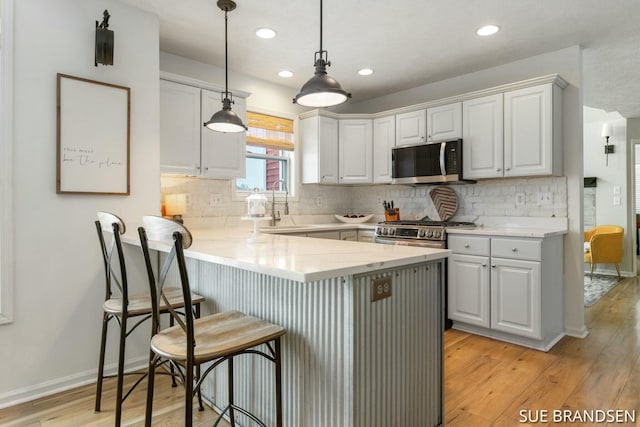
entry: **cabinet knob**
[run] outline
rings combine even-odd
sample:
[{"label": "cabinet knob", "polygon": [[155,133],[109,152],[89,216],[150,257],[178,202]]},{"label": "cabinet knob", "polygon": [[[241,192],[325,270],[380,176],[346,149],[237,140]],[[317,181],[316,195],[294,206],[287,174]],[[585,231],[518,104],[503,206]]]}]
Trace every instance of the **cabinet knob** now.
[{"label": "cabinet knob", "polygon": [[510,171],[510,168],[507,168],[504,170],[509,171]]},{"label": "cabinet knob", "polygon": [[499,172],[501,171],[501,168],[497,168],[496,171]]},{"label": "cabinet knob", "polygon": [[491,265],[492,268],[496,268],[496,265],[494,264]]},{"label": "cabinet knob", "polygon": [[486,268],[487,264],[481,264],[483,265],[481,266]]},{"label": "cabinet knob", "polygon": [[206,167],[204,169],[205,171],[209,171],[207,170],[210,168]]},{"label": "cabinet knob", "polygon": [[471,246],[469,244],[465,244],[464,247],[464,248],[468,248]]},{"label": "cabinet knob", "polygon": [[517,252],[518,249],[514,247],[515,248],[510,249],[513,251],[511,252]]}]

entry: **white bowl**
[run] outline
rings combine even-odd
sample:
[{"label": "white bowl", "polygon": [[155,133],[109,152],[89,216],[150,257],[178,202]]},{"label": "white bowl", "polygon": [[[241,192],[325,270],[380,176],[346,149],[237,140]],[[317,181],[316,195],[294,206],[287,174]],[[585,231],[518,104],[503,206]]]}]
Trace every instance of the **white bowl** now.
[{"label": "white bowl", "polygon": [[372,214],[366,215],[362,217],[352,218],[341,215],[336,214],[335,216],[338,221],[345,223],[355,224],[362,223],[369,221],[374,215]]}]

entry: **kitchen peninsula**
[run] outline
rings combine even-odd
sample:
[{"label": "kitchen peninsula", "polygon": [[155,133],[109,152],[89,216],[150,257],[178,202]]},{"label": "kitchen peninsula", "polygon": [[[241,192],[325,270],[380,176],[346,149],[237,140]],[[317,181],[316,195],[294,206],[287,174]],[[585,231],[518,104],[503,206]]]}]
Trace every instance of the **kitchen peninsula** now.
[{"label": "kitchen peninsula", "polygon": [[[211,313],[236,309],[281,325],[288,330],[283,339],[283,410],[285,427],[379,427],[399,425],[439,426],[443,419],[443,350],[442,343],[444,259],[450,254],[448,250],[332,240],[262,233],[258,238],[252,238],[246,228],[192,229],[194,244],[185,251],[192,289],[208,298],[202,312]],[[273,398],[267,391],[273,388],[273,369],[265,362],[239,357],[236,370],[236,402],[253,411],[271,425],[274,419]],[[203,385],[203,396],[215,407],[225,407],[227,400],[226,371],[223,367]],[[123,236],[126,243],[139,245],[134,226]],[[168,246],[152,245],[161,255],[169,250]]]}]

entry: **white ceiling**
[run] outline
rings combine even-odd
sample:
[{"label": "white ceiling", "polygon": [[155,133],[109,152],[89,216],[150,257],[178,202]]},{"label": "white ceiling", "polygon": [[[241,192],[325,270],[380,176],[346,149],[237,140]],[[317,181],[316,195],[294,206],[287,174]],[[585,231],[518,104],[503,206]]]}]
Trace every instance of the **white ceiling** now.
[{"label": "white ceiling", "polygon": [[[353,103],[574,45],[584,46],[584,103],[595,108],[619,112],[625,117],[640,117],[640,0],[324,0],[323,48],[327,51],[332,65],[327,72],[353,94]],[[236,0],[237,8],[229,14],[229,69],[292,88],[292,99],[305,81],[313,75],[314,52],[319,49],[319,0]],[[129,5],[156,13],[160,19],[160,47],[163,51],[222,67],[224,63],[224,14],[216,5],[216,0],[120,0]],[[476,36],[475,29],[488,23],[498,24],[502,29],[496,35],[484,38]],[[264,26],[276,29],[277,37],[266,41],[255,37],[255,29]],[[372,76],[362,77],[355,72],[364,66],[376,69]],[[284,79],[276,75],[281,69],[289,69],[295,73],[294,78]]]}]

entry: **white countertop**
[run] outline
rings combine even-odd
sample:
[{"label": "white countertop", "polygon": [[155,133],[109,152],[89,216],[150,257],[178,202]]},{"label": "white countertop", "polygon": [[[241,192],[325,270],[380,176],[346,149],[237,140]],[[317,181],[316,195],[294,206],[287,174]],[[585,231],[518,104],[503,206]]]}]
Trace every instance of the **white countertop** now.
[{"label": "white countertop", "polygon": [[[377,270],[442,259],[449,256],[450,250],[325,239],[277,234],[261,233],[257,239],[253,239],[249,227],[190,229],[194,240],[192,246],[184,252],[187,257],[302,282],[312,281],[369,272]],[[369,228],[374,224],[331,224],[331,227],[315,226],[300,227],[300,231],[317,231],[340,228],[344,229]],[[131,224],[123,238],[123,242],[139,246],[137,225]],[[168,252],[169,247],[150,243],[150,248]]]},{"label": "white countertop", "polygon": [[466,228],[462,227],[458,228],[447,228],[447,234],[467,234],[482,235],[497,236],[543,238],[558,235],[568,234],[567,228],[552,228],[532,227],[509,225],[504,226],[481,226],[473,228]]}]

